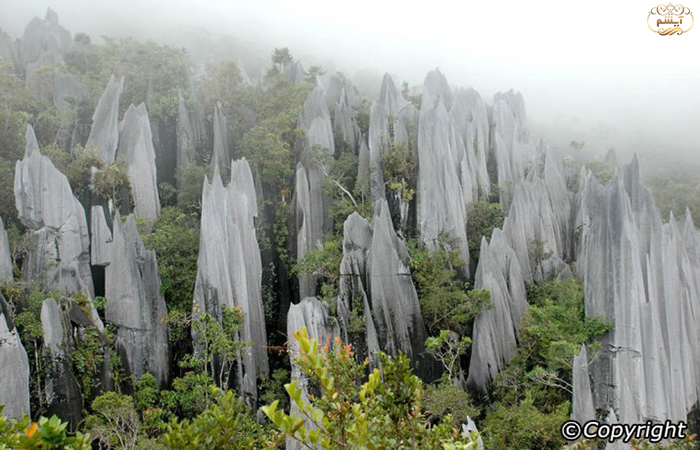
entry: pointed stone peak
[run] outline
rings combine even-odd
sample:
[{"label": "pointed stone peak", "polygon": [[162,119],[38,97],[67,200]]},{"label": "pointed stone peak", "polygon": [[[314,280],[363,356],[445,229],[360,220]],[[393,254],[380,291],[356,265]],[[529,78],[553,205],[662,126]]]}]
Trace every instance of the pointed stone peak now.
[{"label": "pointed stone peak", "polygon": [[441,101],[448,111],[452,106],[453,96],[452,91],[444,74],[437,68],[427,73],[425,78],[423,90],[422,104],[429,108],[432,107],[437,107]]},{"label": "pointed stone peak", "polygon": [[54,25],[58,25],[59,21],[57,13],[50,7],[48,7],[45,16],[45,21],[46,21]]},{"label": "pointed stone peak", "polygon": [[25,135],[26,144],[25,151],[25,158],[29,157],[35,152],[41,154],[35,134],[35,133],[31,125],[28,124]]}]

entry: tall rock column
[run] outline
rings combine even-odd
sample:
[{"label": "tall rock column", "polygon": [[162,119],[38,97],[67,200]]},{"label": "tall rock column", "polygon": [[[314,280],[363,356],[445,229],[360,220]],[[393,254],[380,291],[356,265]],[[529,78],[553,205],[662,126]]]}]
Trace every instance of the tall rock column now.
[{"label": "tall rock column", "polygon": [[203,189],[200,245],[197,276],[194,295],[194,318],[206,312],[220,321],[222,307],[240,307],[244,314],[244,319],[239,339],[251,343],[251,347],[243,350],[238,375],[239,388],[251,403],[257,402],[257,381],[259,377],[268,373],[267,342],[261,292],[262,266],[259,247],[256,235],[255,220],[258,215],[255,188],[251,171],[246,159],[232,163],[230,184],[224,187],[217,168],[211,182],[205,180]]},{"label": "tall rock column", "polygon": [[0,292],[0,405],[5,405],[2,415],[12,418],[20,419],[24,415],[30,415],[29,386],[29,361],[18,332],[13,322],[10,308]]}]

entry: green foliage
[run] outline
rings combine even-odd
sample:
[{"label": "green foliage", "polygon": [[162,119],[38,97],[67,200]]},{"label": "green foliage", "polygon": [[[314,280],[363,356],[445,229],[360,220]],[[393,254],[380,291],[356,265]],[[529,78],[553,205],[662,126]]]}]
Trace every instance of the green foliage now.
[{"label": "green foliage", "polygon": [[404,201],[409,202],[413,199],[416,191],[417,173],[418,161],[416,155],[409,147],[407,141],[392,141],[392,145],[382,155],[382,164],[385,181],[390,190],[400,195]]},{"label": "green foliage", "polygon": [[211,401],[209,387],[211,383],[211,376],[206,373],[187,372],[184,376],[174,379],[171,390],[161,391],[161,405],[175,416],[182,418],[192,418],[199,414],[207,408]]},{"label": "green foliage", "polygon": [[242,400],[238,398],[230,391],[224,392],[216,388],[211,388],[210,396],[215,400],[209,407],[191,421],[186,419],[181,421],[173,420],[167,427],[162,439],[166,446],[171,449],[198,449],[202,448],[221,449],[243,449],[262,448],[267,440],[264,428],[257,422]]},{"label": "green foliage", "polygon": [[467,423],[468,417],[473,418],[478,417],[480,412],[478,408],[474,406],[469,394],[456,386],[450,381],[445,381],[432,385],[434,384],[426,385],[423,400],[423,405],[428,415],[432,418],[442,418],[448,415],[452,416],[453,426],[458,428]]},{"label": "green foliage", "polygon": [[293,58],[288,48],[284,47],[285,48],[275,48],[271,58],[273,63],[278,69],[281,72],[283,68],[293,62]]},{"label": "green foliage", "polygon": [[471,202],[468,210],[467,233],[470,256],[477,261],[480,253],[482,237],[486,237],[490,241],[493,229],[502,227],[505,217],[502,211],[499,203],[493,203],[481,201]]},{"label": "green foliage", "polygon": [[430,337],[426,340],[425,345],[428,352],[443,365],[447,382],[454,382],[456,375],[456,371],[459,367],[458,363],[461,355],[465,354],[472,342],[469,337],[465,337],[461,338],[456,332],[448,330],[441,330],[438,336],[434,337]]},{"label": "green foliage", "polygon": [[94,399],[92,403],[93,414],[85,418],[85,427],[101,446],[111,448],[132,449],[136,447],[141,425],[132,397],[114,392],[108,392]]},{"label": "green foliage", "polygon": [[198,214],[201,208],[201,204],[203,185],[208,169],[204,166],[195,163],[178,167],[176,171],[176,178],[180,188],[177,194],[177,205],[180,210],[187,213],[196,212]]},{"label": "green foliage", "polygon": [[500,404],[488,412],[481,431],[487,438],[485,444],[486,448],[518,448],[557,449],[566,444],[560,433],[561,424],[569,419],[569,402],[564,402],[556,407],[551,413],[544,413],[535,406],[532,395],[528,392],[523,400],[512,406],[507,406]]},{"label": "green foliage", "polygon": [[262,404],[270,404],[278,400],[280,408],[287,410],[289,406],[288,397],[284,385],[288,380],[290,375],[289,370],[281,368],[272,371],[269,377],[263,377],[261,381],[261,391],[259,397],[259,402]]},{"label": "green foliage", "polygon": [[460,334],[465,334],[470,321],[489,303],[490,293],[486,290],[476,290],[468,291],[466,284],[457,279],[457,269],[465,265],[459,256],[458,250],[441,238],[439,245],[434,251],[430,251],[426,248],[420,248],[415,240],[407,242],[410,259],[411,274],[417,290],[422,313],[429,334],[433,335],[437,334],[442,330],[452,330]]},{"label": "green foliage", "polygon": [[298,340],[301,354],[297,361],[302,371],[309,379],[311,384],[319,388],[321,395],[308,394],[308,402],[304,400],[301,388],[293,381],[284,386],[299,411],[299,415],[290,416],[280,409],[277,401],[261,409],[282,433],[309,447],[322,448],[467,448],[475,446],[456,430],[452,430],[452,419],[448,414],[438,426],[431,426],[421,409],[423,388],[421,380],[410,372],[410,361],[404,354],[393,358],[380,353],[382,371],[375,369],[364,383],[360,385],[365,367],[355,361],[351,346],[342,346],[338,340],[334,349],[320,346],[317,340],[308,338],[307,328],[303,327],[294,337]]},{"label": "green foliage", "polygon": [[99,376],[104,359],[104,354],[105,350],[103,347],[100,333],[93,325],[84,329],[76,341],[76,346],[70,349],[68,356],[70,362],[77,380],[81,388],[81,392],[84,399],[91,399],[101,388],[101,384]]},{"label": "green foliage", "polygon": [[339,269],[342,258],[342,236],[334,236],[327,239],[321,248],[308,250],[302,259],[295,264],[292,269],[292,273],[302,277],[311,276],[317,276],[322,279],[321,294],[318,299],[330,305],[333,299],[339,292],[340,273]]},{"label": "green foliage", "polygon": [[315,83],[317,78],[322,76],[326,74],[326,73],[321,66],[315,65],[316,66],[311,66],[306,72],[306,77],[305,78],[307,82],[311,83]]},{"label": "green foliage", "polygon": [[580,351],[582,344],[588,343],[589,353],[594,358],[598,346],[593,343],[594,339],[610,330],[613,326],[601,317],[585,317],[583,292],[580,282],[575,279],[565,281],[551,281],[528,285],[528,313],[522,318],[518,352],[515,356],[494,381],[493,397],[503,406],[517,406],[528,395],[535,405],[543,414],[555,413],[561,405],[570,400],[572,393],[572,371],[573,359]]},{"label": "green foliage", "polygon": [[686,208],[690,210],[692,216],[696,222],[700,219],[700,179],[697,168],[692,166],[688,166],[678,169],[663,169],[649,177],[649,181],[646,184],[651,192],[663,220],[668,221],[671,211],[677,219],[685,215]]},{"label": "green foliage", "polygon": [[601,184],[605,184],[609,182],[613,178],[615,174],[615,170],[611,165],[606,162],[602,160],[589,160],[583,164]]},{"label": "green foliage", "polygon": [[85,450],[91,449],[90,436],[79,432],[74,436],[70,436],[67,430],[68,423],[62,421],[55,415],[50,418],[42,417],[36,422],[32,423],[27,416],[18,421],[9,419],[2,415],[4,405],[0,405],[0,449],[28,448],[38,448],[54,450],[64,449]]}]

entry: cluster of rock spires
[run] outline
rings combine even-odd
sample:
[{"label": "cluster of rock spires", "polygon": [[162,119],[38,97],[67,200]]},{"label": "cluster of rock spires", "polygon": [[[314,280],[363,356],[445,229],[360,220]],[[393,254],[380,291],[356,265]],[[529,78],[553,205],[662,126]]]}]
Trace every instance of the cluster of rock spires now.
[{"label": "cluster of rock spires", "polygon": [[615,179],[603,186],[589,173],[582,172],[577,200],[578,206],[576,223],[582,227],[577,240],[577,273],[584,280],[587,317],[602,316],[614,322],[614,329],[600,340],[602,345],[594,360],[590,362],[584,348],[574,362],[574,417],[584,420],[607,418],[625,423],[672,420],[687,420],[688,413],[698,409],[700,370],[699,322],[697,312],[700,305],[700,271],[699,248],[700,236],[688,212],[680,225],[671,214],[669,222],[664,224],[650,194],[642,184],[637,157],[628,165],[618,170]]},{"label": "cluster of rock spires", "polygon": [[[259,377],[268,374],[267,339],[263,309],[261,289],[262,269],[260,251],[256,235],[255,220],[258,216],[255,187],[249,164],[245,159],[231,162],[231,177],[227,186],[223,185],[217,166],[211,181],[205,180],[203,189],[198,269],[194,295],[194,319],[206,312],[220,321],[223,307],[239,307],[245,316],[239,338],[253,344],[242,352],[238,369],[238,381],[241,392],[254,404],[257,399],[257,381]],[[197,341],[197,333],[193,328],[193,338]]]},{"label": "cluster of rock spires", "polygon": [[[336,320],[327,305],[314,298],[318,279],[312,276],[299,279],[299,304],[291,305],[287,318],[288,336],[306,325],[310,335],[323,341],[336,336],[354,343],[359,354],[371,357],[376,350],[408,353],[420,374],[429,379],[434,365],[425,355],[426,330],[410,272],[404,237],[413,226],[423,245],[434,249],[443,235],[451,237],[466,266],[462,278],[468,278],[470,258],[466,232],[470,203],[497,195],[507,217],[502,227],[483,240],[473,286],[490,290],[492,306],[475,319],[467,386],[483,393],[517,350],[519,322],[527,309],[526,282],[574,276],[566,261],[576,261],[576,273],[584,282],[587,316],[605,316],[615,328],[601,339],[602,348],[593,356],[584,345],[573,363],[573,418],[583,421],[594,418],[627,423],[684,419],[698,407],[700,392],[700,322],[700,235],[688,213],[680,225],[673,216],[666,225],[642,183],[636,159],[603,186],[585,169],[578,176],[578,192],[569,190],[573,177],[566,172],[561,157],[534,140],[528,128],[523,97],[512,91],[497,94],[488,106],[474,89],[452,89],[437,69],[427,74],[419,108],[402,96],[389,75],[384,76],[379,97],[371,106],[368,136],[361,135],[356,112],[361,100],[345,78],[331,77],[327,91],[319,81],[305,102],[297,125],[303,130],[295,181],[295,246],[297,260],[321,245],[331,227],[323,161],[341,149],[359,153],[358,181],[366,178],[374,208],[371,222],[354,212],[345,222]],[[117,326],[117,343],[128,371],[137,377],[152,372],[162,386],[168,382],[168,333],[155,253],[145,249],[136,225],[136,217],[153,223],[160,213],[154,138],[145,104],[131,105],[119,122],[119,107],[125,79],[112,77],[98,101],[87,143],[106,165],[122,159],[128,168],[135,208],[124,224],[119,214],[94,204],[83,206],[73,193],[66,177],[41,153],[31,126],[27,128],[25,156],[15,169],[15,198],[20,220],[33,234],[21,276],[61,295],[43,300],[41,320],[48,360],[45,395],[48,407],[75,425],[81,419],[82,397],[65,355],[92,327],[104,342],[103,325],[92,303],[94,291],[91,268],[105,267],[106,320]],[[194,316],[207,313],[220,320],[223,307],[239,307],[245,315],[239,338],[253,344],[241,354],[237,380],[241,391],[254,404],[257,398],[257,380],[268,373],[267,342],[262,302],[262,266],[256,226],[262,191],[245,159],[232,162],[232,135],[220,104],[214,109],[213,141],[207,142],[204,109],[197,99],[189,109],[182,95],[178,97],[176,165],[184,168],[210,142],[213,178],[204,182],[198,271],[194,295]],[[71,75],[54,70],[47,81],[40,68],[62,64],[64,56],[77,45],[50,9],[45,19],[33,19],[18,43],[0,32],[0,58],[12,62],[32,92],[65,112],[86,99],[86,89]],[[16,417],[29,412],[28,358],[12,320],[9,303],[0,297],[0,403],[6,404],[5,414]],[[415,202],[386,195],[382,156],[403,140],[419,162]],[[11,281],[13,274],[7,235],[0,220],[0,281]],[[307,80],[300,62],[287,65],[282,76],[295,85]],[[67,124],[62,146],[73,147],[79,139],[74,123]],[[291,341],[292,377],[308,390],[293,357],[297,350]],[[107,359],[100,378],[106,390],[111,388]],[[605,159],[617,167],[614,153]],[[70,297],[82,293],[85,303]]]}]

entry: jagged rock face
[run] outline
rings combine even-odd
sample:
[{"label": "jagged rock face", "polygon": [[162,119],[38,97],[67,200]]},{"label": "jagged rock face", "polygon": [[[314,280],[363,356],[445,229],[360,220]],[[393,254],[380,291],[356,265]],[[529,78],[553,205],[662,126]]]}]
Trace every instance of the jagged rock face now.
[{"label": "jagged rock face", "polygon": [[470,88],[466,90],[462,89],[456,90],[453,100],[453,105],[450,111],[450,115],[453,119],[455,128],[457,153],[461,159],[459,167],[460,180],[464,199],[467,203],[477,200],[488,200],[490,192],[490,181],[487,165],[489,142],[489,125],[487,107],[476,90]]},{"label": "jagged rock face", "polygon": [[126,162],[132,194],[135,206],[134,211],[137,217],[153,223],[160,215],[160,203],[158,193],[155,153],[149,118],[145,106],[142,102],[138,107],[131,105],[126,112],[122,121],[119,126],[119,140],[118,157]]},{"label": "jagged rock face", "polygon": [[[379,348],[377,334],[368,299],[370,291],[369,254],[371,246],[373,231],[371,224],[356,212],[353,212],[346,220],[344,224],[343,257],[341,261],[339,297],[337,303],[338,315],[341,320],[340,324],[343,332],[344,341],[352,343],[356,352],[361,359],[366,356],[370,356],[372,364],[376,363],[374,354]],[[352,329],[350,316],[352,312],[356,314],[361,314],[365,324],[364,335],[359,339],[354,335],[356,331]],[[361,307],[362,311],[352,311],[353,309]],[[357,304],[358,299],[362,304]]]},{"label": "jagged rock face", "polygon": [[582,345],[580,353],[574,357],[572,384],[573,388],[572,411],[571,418],[581,423],[587,422],[596,418],[596,414],[593,402],[590,380],[587,350],[585,344]]},{"label": "jagged rock face", "polygon": [[340,97],[335,107],[333,115],[333,127],[341,140],[339,146],[347,149],[353,152],[357,152],[358,146],[360,139],[360,130],[356,118],[356,114],[351,103],[351,98],[347,91],[344,87],[341,91]]},{"label": "jagged rock face", "polygon": [[177,166],[178,168],[187,166],[194,159],[195,151],[195,141],[196,139],[190,116],[181,93],[178,91],[178,105],[177,128]]},{"label": "jagged rock face", "polygon": [[[624,423],[635,423],[647,420],[685,420],[689,412],[697,404],[700,375],[699,321],[695,312],[700,306],[699,267],[693,249],[697,240],[697,232],[691,222],[681,233],[673,217],[664,225],[649,193],[642,184],[637,159],[619,172],[617,177],[602,187],[589,172],[583,175],[578,198],[579,208],[576,223],[581,225],[578,241],[577,271],[584,281],[587,316],[603,316],[615,322],[613,330],[601,339],[602,347],[596,359],[589,365],[594,405],[598,417],[614,416]],[[579,389],[577,396],[586,395]]]},{"label": "jagged rock face", "polygon": [[471,417],[467,416],[467,424],[462,424],[462,432],[467,438],[469,442],[474,442],[476,442],[476,446],[477,450],[484,450],[484,444],[481,435],[478,435],[475,441],[473,439],[471,432],[475,432],[478,433],[478,430],[474,422]]},{"label": "jagged rock face", "polygon": [[368,135],[369,158],[370,184],[372,199],[376,201],[381,198],[385,198],[384,182],[381,157],[391,147],[392,139],[397,142],[404,141],[410,144],[410,136],[416,125],[418,114],[415,107],[403,97],[396,87],[390,75],[385,73],[382,83],[379,98],[372,106],[370,110],[369,137]]},{"label": "jagged rock face", "polygon": [[423,356],[427,335],[416,291],[411,279],[410,272],[407,262],[408,254],[404,243],[395,233],[386,201],[380,200],[375,208],[375,214],[373,218],[373,232],[368,265],[372,316],[375,322],[380,349],[391,354],[401,351],[414,360]]},{"label": "jagged rock face", "polygon": [[298,61],[294,61],[283,68],[283,75],[288,82],[294,85],[297,85],[304,82],[306,78],[304,69],[302,64]]},{"label": "jagged rock face", "polygon": [[213,151],[211,159],[211,163],[212,167],[217,167],[221,172],[225,176],[229,174],[231,157],[230,154],[230,137],[227,117],[221,112],[221,105],[218,101],[215,108],[213,123],[214,142]]},{"label": "jagged rock face", "polygon": [[514,184],[523,177],[525,165],[534,152],[534,147],[531,142],[522,94],[511,91],[504,93],[497,93],[494,97],[491,119],[491,136],[492,156],[495,160],[497,166],[498,180],[490,180],[498,182],[500,193],[500,200],[504,211],[508,210],[512,198]]},{"label": "jagged rock face", "polygon": [[249,165],[244,158],[232,164],[230,185],[224,187],[217,169],[211,182],[205,181],[203,189],[200,246],[197,277],[194,295],[194,317],[205,312],[220,319],[222,306],[241,308],[244,314],[244,322],[240,332],[241,340],[253,343],[242,355],[242,365],[239,369],[239,384],[244,395],[254,402],[257,398],[256,384],[258,377],[269,372],[266,348],[267,343],[261,293],[262,266],[254,221],[258,214],[254,183]]},{"label": "jagged rock face", "polygon": [[83,207],[73,194],[67,178],[55,167],[48,157],[41,154],[32,128],[28,126],[26,135],[27,145],[24,158],[16,163],[14,185],[15,199],[19,217],[23,224],[34,231],[26,266],[22,269],[28,279],[43,279],[42,287],[48,289],[60,289],[65,295],[80,291],[92,298],[93,286],[90,268],[89,238],[87,223]]},{"label": "jagged rock face", "polygon": [[473,330],[473,342],[467,384],[480,392],[485,393],[490,382],[495,378],[499,371],[515,354],[520,320],[527,307],[525,279],[515,251],[511,246],[505,233],[495,228],[489,243],[484,236],[481,244],[480,257],[475,279],[475,289],[486,289],[490,290],[492,307],[481,312],[475,319]]},{"label": "jagged rock face", "polygon": [[0,218],[0,282],[12,281],[13,277],[13,265],[8,236],[1,217]]},{"label": "jagged rock face", "polygon": [[67,348],[66,340],[67,338],[64,317],[55,299],[47,298],[43,303],[40,315],[43,333],[45,352],[48,359],[46,371],[45,400],[48,407],[48,415],[55,414],[63,420],[69,422],[70,429],[76,429],[82,418],[82,409],[83,403],[79,385],[72,372],[65,349]]},{"label": "jagged rock face", "polygon": [[118,122],[119,106],[119,100],[124,84],[124,79],[123,75],[117,82],[113,76],[111,76],[106,88],[98,102],[93,115],[93,124],[86,144],[86,148],[95,148],[98,152],[99,156],[104,163],[111,164],[115,159],[115,155],[119,141],[119,126]]},{"label": "jagged rock face", "polygon": [[110,264],[109,245],[112,241],[112,234],[105,217],[103,207],[99,205],[91,207],[91,264],[97,266],[106,266]]},{"label": "jagged rock face", "polygon": [[45,19],[43,20],[36,17],[29,22],[25,29],[20,44],[20,52],[22,61],[26,64],[34,62],[38,60],[42,52],[47,51],[54,51],[61,55],[63,55],[70,51],[72,43],[71,33],[59,24],[58,17],[50,7],[46,13]]},{"label": "jagged rock face", "polygon": [[[291,304],[287,318],[287,324],[288,348],[292,370],[291,379],[297,382],[297,387],[301,389],[303,401],[308,402],[309,384],[307,377],[302,373],[296,361],[300,356],[300,349],[297,341],[293,336],[303,327],[307,327],[308,337],[317,340],[322,346],[328,343],[333,344],[334,338],[339,336],[338,324],[330,315],[328,306],[313,297],[306,297],[298,304]],[[302,447],[296,439],[288,438],[286,444],[286,449],[297,449]],[[292,401],[290,415],[294,417],[300,417],[299,409]],[[313,426],[313,423],[306,426]]]},{"label": "jagged rock face", "polygon": [[105,270],[105,291],[107,300],[105,315],[107,321],[117,326],[117,345],[122,355],[128,372],[135,375],[137,379],[147,372],[153,374],[161,386],[165,386],[168,381],[169,363],[168,336],[167,326],[163,321],[167,311],[163,296],[160,291],[160,280],[155,252],[145,249],[132,214],[123,225],[118,214],[114,220],[114,230],[112,242],[108,244],[109,264]]},{"label": "jagged rock face", "polygon": [[417,198],[418,224],[422,241],[431,249],[437,248],[439,236],[444,233],[452,237],[459,249],[461,258],[465,263],[464,275],[468,276],[469,251],[466,234],[467,212],[467,202],[464,197],[459,174],[460,160],[466,156],[458,154],[454,123],[445,106],[452,102],[451,93],[443,75],[437,70],[428,74],[425,81],[419,121],[418,138],[418,156],[419,164]]},{"label": "jagged rock face", "polygon": [[2,414],[7,417],[19,419],[24,415],[30,415],[29,388],[29,364],[27,354],[21,342],[19,334],[12,320],[11,309],[0,292],[0,405],[5,405]]},{"label": "jagged rock face", "polygon": [[[301,161],[297,164],[296,175],[295,203],[297,239],[297,260],[301,260],[309,250],[319,247],[322,243],[324,232],[330,229],[331,225],[329,217],[330,200],[323,190],[323,186],[326,178],[317,159],[334,153],[335,149],[331,120],[324,91],[319,84],[312,91],[305,102],[298,121],[298,127],[305,131],[305,139],[300,143],[301,151]],[[314,295],[317,278],[310,276],[300,278],[299,282],[300,290],[300,299]]]}]

